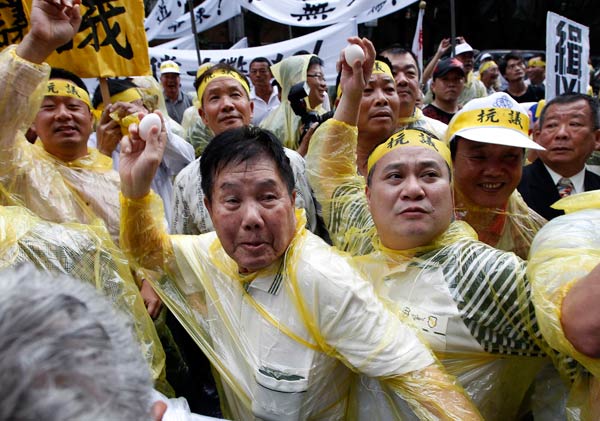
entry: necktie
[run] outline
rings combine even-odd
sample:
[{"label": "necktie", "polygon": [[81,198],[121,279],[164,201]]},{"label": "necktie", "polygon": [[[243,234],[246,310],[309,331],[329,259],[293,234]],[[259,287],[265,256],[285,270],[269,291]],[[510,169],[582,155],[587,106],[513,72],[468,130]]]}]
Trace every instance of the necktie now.
[{"label": "necktie", "polygon": [[563,177],[558,181],[557,185],[557,189],[560,197],[563,198],[570,195],[573,192],[574,186],[570,179],[569,178],[565,178]]}]

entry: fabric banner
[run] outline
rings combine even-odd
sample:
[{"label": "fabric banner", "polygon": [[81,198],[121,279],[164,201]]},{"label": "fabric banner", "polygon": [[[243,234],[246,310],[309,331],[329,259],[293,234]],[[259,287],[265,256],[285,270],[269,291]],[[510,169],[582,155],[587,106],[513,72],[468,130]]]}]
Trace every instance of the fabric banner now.
[{"label": "fabric banner", "polygon": [[[46,60],[50,65],[67,69],[81,77],[103,77],[141,75],[150,74],[150,69],[146,36],[143,30],[144,8],[142,0],[83,0],[81,6],[82,22],[79,29],[73,40],[59,48]],[[29,12],[32,2],[17,0],[0,4],[0,50],[11,44],[20,42],[25,34],[29,25]]]},{"label": "fabric banner", "polygon": [[[223,50],[200,50],[202,62],[226,62],[238,68],[243,73],[247,74],[250,61],[256,57],[266,57],[274,64],[289,56],[301,51],[317,54],[325,62],[324,71],[328,85],[334,85],[337,74],[336,64],[340,51],[346,46],[348,37],[357,35],[357,25],[355,20],[350,20],[349,22],[333,25],[307,35],[290,40],[259,47]],[[178,63],[181,68],[181,83],[185,92],[193,91],[193,84],[198,65],[195,49],[184,50],[164,48],[162,45],[150,48],[150,58],[153,74],[158,77],[161,61],[172,60]]]},{"label": "fabric banner", "polygon": [[418,17],[414,36],[412,46],[412,51],[417,57],[418,61],[419,69],[423,69],[423,19],[425,11],[425,8],[419,8]]},{"label": "fabric banner", "polygon": [[362,23],[382,17],[398,11],[417,1],[418,0],[332,0],[328,1],[302,0],[238,0],[244,8],[269,20],[288,25],[309,27],[330,25],[334,23],[340,23],[355,18],[358,23]]},{"label": "fabric banner", "polygon": [[[187,2],[184,0],[159,0],[146,19],[145,24],[146,33],[149,40],[156,39],[164,39],[177,38],[181,36],[190,35],[192,32],[190,13],[184,13]],[[206,0],[202,4],[195,7],[193,12],[195,17],[196,31],[200,33],[221,23],[241,13],[241,9],[237,0]]]},{"label": "fabric banner", "polygon": [[546,102],[558,95],[569,92],[578,93],[586,93],[589,82],[589,73],[588,62],[590,46],[589,41],[589,28],[549,11],[547,15],[546,38]]}]

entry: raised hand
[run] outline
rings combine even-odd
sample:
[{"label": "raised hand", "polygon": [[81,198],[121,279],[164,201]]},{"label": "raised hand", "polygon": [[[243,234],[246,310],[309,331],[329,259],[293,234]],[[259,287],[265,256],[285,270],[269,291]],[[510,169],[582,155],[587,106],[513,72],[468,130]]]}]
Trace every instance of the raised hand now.
[{"label": "raised hand", "polygon": [[[139,135],[138,125],[132,124],[129,128],[129,136],[124,136],[121,141],[121,148],[119,166],[119,172],[121,179],[121,190],[124,196],[133,199],[141,198],[149,193],[152,180],[162,160],[167,139],[165,124],[162,113],[159,111],[154,112],[159,115],[162,123],[160,132],[156,126],[152,127],[148,139],[144,140]],[[141,119],[142,114],[138,115]]]},{"label": "raised hand", "polygon": [[57,48],[63,45],[72,39],[78,31],[81,20],[81,16],[79,6],[81,0],[33,0],[31,9],[30,20],[30,30],[24,38],[17,48],[17,54],[21,57],[29,61],[36,63],[41,63]]}]

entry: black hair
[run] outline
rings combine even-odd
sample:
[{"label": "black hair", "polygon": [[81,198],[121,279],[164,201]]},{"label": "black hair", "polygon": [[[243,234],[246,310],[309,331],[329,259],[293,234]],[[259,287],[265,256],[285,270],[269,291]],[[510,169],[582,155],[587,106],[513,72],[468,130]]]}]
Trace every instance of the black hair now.
[{"label": "black hair", "polygon": [[[138,88],[131,80],[125,79],[107,79],[107,83],[110,97],[131,88],[137,89]],[[93,107],[97,108],[98,106],[103,100],[101,92],[100,85],[98,85],[95,90],[93,95],[92,102]]]},{"label": "black hair", "polygon": [[84,90],[89,94],[87,87],[81,78],[69,71],[65,69],[52,67],[50,73],[49,79],[63,79],[68,80],[74,83],[79,87]]},{"label": "black hair", "polygon": [[[384,54],[396,55],[400,55],[409,54],[413,59],[417,68],[418,76],[420,80],[421,77],[421,70],[419,66],[419,62],[417,57],[415,53],[411,50],[405,48],[399,44],[395,43],[387,47],[379,52],[380,57]],[[390,67],[393,72],[393,67],[390,63]]]},{"label": "black hair", "polygon": [[257,57],[250,61],[249,68],[255,63],[267,63],[270,67],[271,63],[267,58],[263,57]]},{"label": "black hair", "polygon": [[505,74],[509,59],[510,60],[517,60],[521,62],[522,63],[524,63],[523,56],[518,53],[514,51],[511,51],[503,56],[502,59],[498,65],[500,73],[504,76]]},{"label": "black hair", "polygon": [[[218,70],[224,70],[230,72],[234,72],[238,74],[242,80],[244,80],[249,87],[250,85],[246,76],[236,68],[227,63],[223,62],[214,65],[207,70],[203,73],[195,80],[194,84],[194,88],[197,90],[201,83],[207,78],[211,75]],[[201,102],[201,97],[197,99]]]},{"label": "black hair", "polygon": [[274,134],[269,131],[253,126],[243,126],[243,127],[226,130],[212,139],[202,153],[200,161],[201,186],[204,194],[208,201],[211,202],[214,185],[217,174],[229,165],[235,165],[261,158],[269,160],[273,162],[291,197],[295,187],[294,175],[288,158],[281,143]]},{"label": "black hair", "polygon": [[546,103],[541,113],[539,120],[539,127],[542,128],[546,116],[546,112],[551,105],[560,104],[568,104],[582,100],[586,101],[590,109],[592,117],[593,129],[595,130],[600,129],[600,104],[598,99],[588,95],[580,93],[567,93],[555,97]]},{"label": "black hair", "polygon": [[318,65],[323,66],[324,64],[323,60],[321,59],[317,56],[313,55],[310,59],[308,64],[308,68],[314,65]]}]

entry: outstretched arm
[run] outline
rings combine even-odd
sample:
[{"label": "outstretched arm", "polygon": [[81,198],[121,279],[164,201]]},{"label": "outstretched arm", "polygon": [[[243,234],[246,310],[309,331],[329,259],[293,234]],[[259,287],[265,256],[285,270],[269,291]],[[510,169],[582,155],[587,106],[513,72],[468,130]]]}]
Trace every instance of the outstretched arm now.
[{"label": "outstretched arm", "polygon": [[44,0],[33,0],[30,17],[30,30],[25,36],[23,40],[18,46],[16,52],[18,56],[33,63],[41,64],[54,50],[72,39],[78,31],[81,21],[81,17],[79,8],[80,0],[58,0],[54,1]]}]

